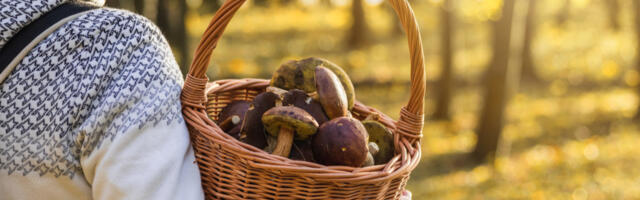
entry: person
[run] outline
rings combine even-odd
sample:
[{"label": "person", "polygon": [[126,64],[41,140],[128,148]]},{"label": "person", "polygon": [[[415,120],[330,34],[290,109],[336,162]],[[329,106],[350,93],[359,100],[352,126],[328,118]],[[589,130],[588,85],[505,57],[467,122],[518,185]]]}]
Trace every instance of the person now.
[{"label": "person", "polygon": [[[123,10],[100,7],[79,13],[56,28],[42,33],[43,37],[28,51],[0,72],[0,199],[64,199],[68,200],[81,199],[204,199],[199,172],[185,123],[181,114],[180,96],[183,79],[167,41],[157,27],[145,18]],[[0,53],[25,28],[58,7],[73,0],[0,0]],[[101,6],[97,0],[94,5]]]}]

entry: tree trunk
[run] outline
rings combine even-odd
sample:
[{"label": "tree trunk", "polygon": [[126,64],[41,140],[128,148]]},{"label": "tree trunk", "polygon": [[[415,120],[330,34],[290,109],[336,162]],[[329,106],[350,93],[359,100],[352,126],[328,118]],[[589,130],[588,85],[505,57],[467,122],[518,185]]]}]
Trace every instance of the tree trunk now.
[{"label": "tree trunk", "polygon": [[564,2],[563,6],[556,15],[556,22],[558,25],[562,25],[566,23],[566,22],[570,16],[570,14],[571,0],[564,0]]},{"label": "tree trunk", "polygon": [[509,57],[512,19],[514,9],[514,0],[504,0],[501,18],[497,21],[492,23],[493,35],[493,57],[485,78],[485,96],[482,111],[479,119],[480,121],[476,132],[477,136],[477,143],[472,153],[473,158],[479,162],[486,159],[490,160],[494,159],[502,129],[503,117],[507,96],[507,70]]},{"label": "tree trunk", "polygon": [[442,28],[441,29],[441,38],[442,72],[438,86],[439,86],[438,90],[436,110],[434,114],[434,119],[450,119],[449,107],[452,99],[453,87],[452,88],[453,80],[453,56],[452,38],[454,34],[453,25],[453,11],[451,5],[451,0],[444,0],[440,11]]},{"label": "tree trunk", "polygon": [[187,9],[186,0],[179,0],[179,5],[178,19],[176,23],[175,23],[177,27],[175,29],[176,33],[174,34],[175,38],[173,38],[175,47],[179,52],[180,56],[180,68],[184,75],[187,73],[189,68],[191,58],[190,55],[189,44],[189,40],[186,28],[186,22],[185,24],[186,19]]},{"label": "tree trunk", "polygon": [[528,11],[525,20],[524,40],[522,54],[522,61],[521,80],[526,82],[533,83],[540,83],[541,81],[535,69],[535,64],[532,55],[531,45],[533,36],[535,32],[535,18],[536,4],[537,0],[528,0]]},{"label": "tree trunk", "polygon": [[145,16],[145,11],[144,13],[145,7],[144,8],[145,0],[134,0],[134,8],[135,12],[141,15]]},{"label": "tree trunk", "polygon": [[[640,11],[639,13],[640,7],[640,0],[632,0],[633,4],[633,13],[635,18],[636,40],[637,45],[636,52],[636,61],[635,59],[636,69],[639,73],[640,71]],[[635,117],[634,117],[636,121],[640,121],[640,106],[639,104]],[[638,86],[638,92],[640,96],[640,86]]]},{"label": "tree trunk", "polygon": [[[181,0],[172,2],[168,0],[158,0],[156,18],[156,23],[168,41],[175,53],[176,58],[184,75],[188,70],[190,62],[190,54],[188,44],[188,36],[186,30],[185,20],[187,9],[186,0]],[[168,17],[172,16],[172,18]]]},{"label": "tree trunk", "polygon": [[[618,18],[620,10],[619,7],[619,1],[617,0],[607,0],[606,3],[607,6],[606,7],[608,12],[609,23],[611,27],[614,31],[618,31],[620,28],[619,20],[619,16]],[[636,10],[634,13],[639,11]]]},{"label": "tree trunk", "polygon": [[387,4],[388,5],[385,5],[391,16],[392,20],[390,32],[391,33],[390,36],[395,38],[396,37],[400,37],[404,35],[404,31],[401,23],[395,11],[392,6]]},{"label": "tree trunk", "polygon": [[106,0],[105,2],[105,6],[115,8],[120,8],[120,4],[119,0]]},{"label": "tree trunk", "polygon": [[157,0],[156,24],[162,32],[166,38],[171,38],[172,34],[171,33],[169,18],[168,17],[170,16],[169,11],[169,1],[167,0]]},{"label": "tree trunk", "polygon": [[352,0],[352,25],[347,39],[347,43],[350,48],[360,48],[365,47],[368,43],[368,36],[369,34],[364,11],[363,4],[363,0]]}]

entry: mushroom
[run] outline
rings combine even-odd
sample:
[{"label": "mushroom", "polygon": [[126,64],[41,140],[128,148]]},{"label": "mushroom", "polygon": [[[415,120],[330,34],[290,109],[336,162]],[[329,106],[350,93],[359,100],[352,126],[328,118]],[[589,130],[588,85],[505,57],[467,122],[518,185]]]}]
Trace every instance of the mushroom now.
[{"label": "mushroom", "polygon": [[326,122],[320,126],[317,133],[312,140],[312,148],[314,155],[314,157],[319,163],[327,165],[343,165],[355,167],[359,167],[363,165],[368,153],[367,141],[368,137],[367,133],[363,125],[357,119],[346,117],[339,117]]},{"label": "mushroom", "polygon": [[315,162],[315,160],[313,156],[313,152],[311,146],[310,140],[305,140],[301,141],[294,141],[289,158],[296,160],[301,160],[311,162]]},{"label": "mushroom", "polygon": [[[374,142],[369,142],[368,145],[369,153],[373,154],[371,155],[375,155],[379,152],[379,148],[378,145]],[[365,127],[366,129],[366,126]],[[371,139],[371,136],[370,137]]]},{"label": "mushroom", "polygon": [[289,156],[294,137],[298,140],[305,140],[317,132],[318,124],[309,113],[299,108],[292,106],[282,106],[280,107],[275,107],[268,110],[262,117],[262,121],[268,133],[274,136],[277,136],[277,142],[272,154],[287,157]]},{"label": "mushroom", "polygon": [[273,86],[268,86],[266,89],[267,92],[271,92],[276,94],[280,96],[282,96],[288,92],[288,91],[281,88],[280,88]]},{"label": "mushroom", "polygon": [[332,119],[339,117],[346,116],[349,114],[348,107],[348,103],[345,91],[343,87],[340,83],[336,75],[328,69],[324,67],[317,67],[315,70],[315,78],[317,93],[317,98],[320,102],[324,110],[329,118]]},{"label": "mushroom", "polygon": [[392,132],[382,124],[380,122],[372,120],[366,120],[362,122],[369,135],[369,140],[370,144],[374,143],[379,149],[377,153],[372,153],[376,164],[383,164],[389,161],[394,155],[395,148],[394,147],[394,138]]},{"label": "mushroom", "polygon": [[256,96],[246,112],[242,127],[240,133],[240,140],[246,143],[254,146],[258,148],[263,149],[267,146],[267,140],[264,127],[262,121],[262,116],[268,109],[272,108],[281,103],[281,97],[275,93],[269,92],[265,92]]},{"label": "mushroom", "polygon": [[366,158],[362,166],[363,167],[373,166],[375,162],[373,157],[371,153],[367,153],[366,156]]},{"label": "mushroom", "polygon": [[352,83],[345,71],[335,64],[327,60],[319,58],[312,57],[301,60],[293,60],[285,63],[280,66],[273,75],[271,81],[270,85],[282,88],[287,90],[292,89],[300,89],[308,93],[312,93],[316,91],[315,79],[315,68],[318,66],[322,66],[327,68],[333,72],[338,78],[346,93],[348,103],[347,103],[349,111],[353,108],[355,100],[355,91]]},{"label": "mushroom", "polygon": [[218,121],[216,121],[220,128],[227,133],[237,139],[239,138],[240,134],[241,125],[245,115],[251,104],[251,102],[245,101],[234,101],[222,109],[218,117]]},{"label": "mushroom", "polygon": [[291,105],[302,109],[309,113],[316,120],[318,124],[322,124],[328,120],[328,118],[324,112],[322,107],[320,103],[309,96],[303,91],[298,89],[293,89],[283,94],[283,105]]}]

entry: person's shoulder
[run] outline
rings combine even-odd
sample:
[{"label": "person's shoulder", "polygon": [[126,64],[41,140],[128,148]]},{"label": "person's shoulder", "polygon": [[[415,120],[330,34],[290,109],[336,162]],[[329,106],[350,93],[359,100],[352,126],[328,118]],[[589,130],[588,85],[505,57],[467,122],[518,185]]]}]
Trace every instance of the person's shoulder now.
[{"label": "person's shoulder", "polygon": [[126,10],[104,7],[92,10],[72,21],[71,26],[78,29],[80,34],[86,36],[96,39],[102,39],[99,37],[107,37],[123,39],[140,39],[140,42],[150,41],[166,43],[166,42],[159,28],[150,20],[145,17]]},{"label": "person's shoulder", "polygon": [[[172,88],[178,92],[183,82],[182,75],[173,55],[170,47],[160,31],[149,19],[131,12],[124,10],[109,8],[98,8],[80,16],[71,22],[68,27],[73,30],[66,31],[80,38],[82,44],[80,60],[87,63],[81,66],[88,71],[96,72],[98,76],[87,76],[92,79],[105,77],[109,82],[102,83],[102,85],[115,84],[126,85],[144,88],[154,87],[154,85],[163,85]],[[119,87],[113,86],[113,90],[122,91]]]}]

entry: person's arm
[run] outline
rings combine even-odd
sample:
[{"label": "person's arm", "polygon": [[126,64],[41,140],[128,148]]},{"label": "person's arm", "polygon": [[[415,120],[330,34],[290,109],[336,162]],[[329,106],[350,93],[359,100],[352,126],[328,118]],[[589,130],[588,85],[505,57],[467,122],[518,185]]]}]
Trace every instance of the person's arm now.
[{"label": "person's arm", "polygon": [[184,120],[181,114],[180,94],[183,81],[180,72],[167,43],[157,28],[147,20],[127,12],[109,10],[125,16],[112,24],[103,25],[92,45],[92,52],[88,55],[88,76],[101,77],[96,79],[86,79],[101,82],[97,88],[90,88],[89,96],[94,95],[88,115],[82,125],[83,129],[77,138],[77,142],[81,145],[81,167],[87,181],[91,186],[93,198],[97,200],[106,199],[203,199],[200,177]]}]

